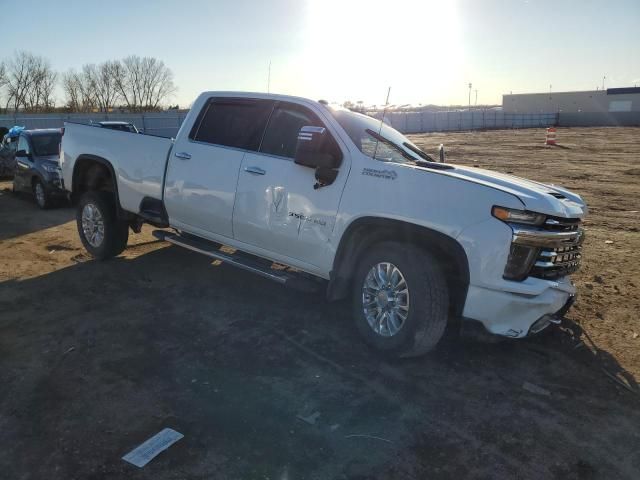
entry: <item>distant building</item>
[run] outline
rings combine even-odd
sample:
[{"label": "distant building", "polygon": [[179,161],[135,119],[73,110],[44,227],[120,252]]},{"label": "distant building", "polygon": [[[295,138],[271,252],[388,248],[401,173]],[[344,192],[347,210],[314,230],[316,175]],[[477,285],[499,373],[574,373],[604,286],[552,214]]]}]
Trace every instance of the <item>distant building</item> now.
[{"label": "distant building", "polygon": [[626,88],[612,88],[605,90],[519,94],[503,95],[503,112],[508,113],[557,113],[596,112],[600,113],[611,112],[640,112],[640,87],[628,87]]}]

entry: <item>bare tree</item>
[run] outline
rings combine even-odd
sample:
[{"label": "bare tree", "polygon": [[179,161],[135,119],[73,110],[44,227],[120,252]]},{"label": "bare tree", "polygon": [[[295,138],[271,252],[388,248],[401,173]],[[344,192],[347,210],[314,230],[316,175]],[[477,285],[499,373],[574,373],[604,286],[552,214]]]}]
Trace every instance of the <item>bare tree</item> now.
[{"label": "bare tree", "polygon": [[176,88],[173,82],[173,73],[163,62],[154,58],[147,57],[143,58],[142,83],[142,104],[145,110],[154,110],[158,108],[161,102],[168,100],[175,92]]},{"label": "bare tree", "polygon": [[50,111],[54,106],[53,92],[57,81],[57,73],[52,70],[48,61],[42,57],[34,56],[32,60],[32,74],[33,80],[30,87],[26,92],[24,106],[33,112],[42,111]]},{"label": "bare tree", "polygon": [[83,66],[84,85],[92,91],[98,107],[101,111],[108,112],[114,105],[119,96],[119,91],[116,85],[117,66],[118,62],[114,61],[108,61],[98,65],[87,65]]},{"label": "bare tree", "polygon": [[[4,63],[5,62],[0,62],[0,95],[1,95],[3,88],[6,84],[7,80],[6,79],[6,67]],[[2,110],[1,107],[0,110]]]},{"label": "bare tree", "polygon": [[53,71],[48,61],[43,57],[34,55],[27,52],[21,51],[15,53],[13,58],[9,60],[6,66],[5,79],[8,93],[6,107],[12,107],[15,112],[21,108],[35,111],[52,109],[54,105],[53,94],[57,78],[57,73]]},{"label": "bare tree", "polygon": [[118,92],[130,110],[135,111],[155,110],[164,102],[168,100],[176,91],[171,70],[160,60],[150,57],[129,56],[112,67],[113,76]]},{"label": "bare tree", "polygon": [[90,112],[98,108],[99,103],[96,91],[96,87],[91,74],[87,72],[86,65],[81,74],[71,69],[63,75],[62,82],[63,89],[65,93],[67,106],[71,111],[80,112]]},{"label": "bare tree", "polygon": [[0,62],[0,89],[4,87],[5,86],[7,81],[6,74],[6,66],[4,62]]},{"label": "bare tree", "polygon": [[146,111],[159,109],[176,91],[171,70],[161,61],[152,57],[130,56],[120,61],[107,61],[100,64],[88,64],[83,66],[80,72],[71,70],[60,76],[52,69],[47,59],[24,51],[17,52],[6,64],[0,62],[0,90],[6,90],[6,107],[15,110],[50,111],[55,107],[54,92],[59,77],[64,92],[67,107],[73,111],[109,111],[119,102],[124,102],[131,111]]},{"label": "bare tree", "polygon": [[35,80],[36,61],[35,56],[27,52],[21,51],[15,53],[13,58],[9,60],[7,65],[6,82],[8,91],[7,108],[12,107],[15,112],[21,107],[25,107],[28,93],[32,87]]},{"label": "bare tree", "polygon": [[136,104],[135,92],[132,91],[130,84],[132,76],[129,71],[125,66],[124,61],[115,61],[112,67],[112,75],[116,89],[120,97],[129,108],[133,111]]},{"label": "bare tree", "polygon": [[74,112],[79,112],[83,110],[82,94],[80,80],[77,73],[73,70],[70,70],[62,75],[62,87],[66,97],[66,104],[69,109]]}]

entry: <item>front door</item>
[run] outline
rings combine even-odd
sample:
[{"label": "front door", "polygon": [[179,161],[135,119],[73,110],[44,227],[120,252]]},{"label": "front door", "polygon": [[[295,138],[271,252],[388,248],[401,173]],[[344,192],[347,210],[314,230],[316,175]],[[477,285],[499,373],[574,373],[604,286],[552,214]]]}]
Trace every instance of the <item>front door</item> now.
[{"label": "front door", "polygon": [[189,134],[180,136],[172,150],[167,169],[164,201],[172,226],[207,237],[218,236],[233,238],[232,219],[238,175],[246,151],[257,151],[274,102],[266,100],[235,98],[211,98],[205,104]]},{"label": "front door", "polygon": [[[259,152],[249,152],[244,156],[239,176],[233,225],[236,239],[240,241],[303,263],[321,267],[329,238],[333,229],[342,192],[348,173],[348,163],[344,162],[334,183],[320,188],[313,188],[316,183],[314,169],[295,164],[293,160],[300,128],[307,125],[324,126],[318,116],[307,107],[287,102],[278,102],[270,119]],[[331,139],[338,153],[342,154],[335,140]]]},{"label": "front door", "polygon": [[18,140],[17,150],[15,160],[16,158],[16,166],[14,174],[14,184],[16,189],[19,190],[31,191],[31,173],[34,166],[30,144],[26,136],[21,135]]}]

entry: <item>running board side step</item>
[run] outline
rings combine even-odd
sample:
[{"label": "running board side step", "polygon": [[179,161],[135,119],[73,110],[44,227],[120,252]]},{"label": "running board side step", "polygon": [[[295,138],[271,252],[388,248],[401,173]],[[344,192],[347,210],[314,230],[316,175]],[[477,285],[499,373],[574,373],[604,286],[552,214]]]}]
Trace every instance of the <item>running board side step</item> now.
[{"label": "running board side step", "polygon": [[321,284],[311,279],[282,270],[276,270],[272,268],[273,263],[243,252],[227,253],[220,249],[223,245],[189,235],[188,237],[171,232],[162,230],[154,230],[152,233],[156,238],[235,266],[281,284],[289,286],[303,291],[312,292],[318,291]]}]

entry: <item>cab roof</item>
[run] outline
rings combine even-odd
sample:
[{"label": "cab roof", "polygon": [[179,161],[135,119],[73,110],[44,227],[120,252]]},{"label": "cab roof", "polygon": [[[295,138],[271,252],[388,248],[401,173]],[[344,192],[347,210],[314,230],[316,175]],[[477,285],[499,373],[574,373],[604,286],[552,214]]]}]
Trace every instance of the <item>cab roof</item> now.
[{"label": "cab roof", "polygon": [[41,129],[25,130],[20,133],[27,135],[28,136],[32,136],[49,135],[53,133],[59,133],[61,134],[62,132],[60,128],[52,128],[48,129]]}]

